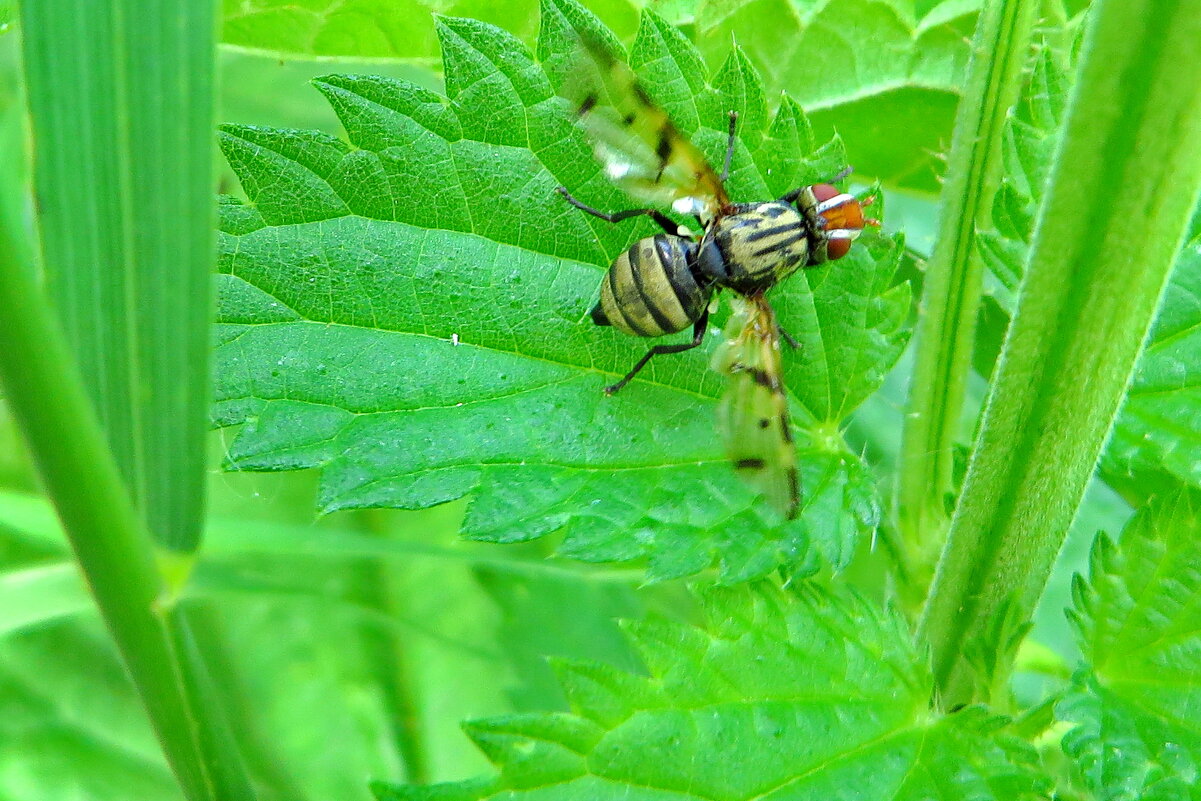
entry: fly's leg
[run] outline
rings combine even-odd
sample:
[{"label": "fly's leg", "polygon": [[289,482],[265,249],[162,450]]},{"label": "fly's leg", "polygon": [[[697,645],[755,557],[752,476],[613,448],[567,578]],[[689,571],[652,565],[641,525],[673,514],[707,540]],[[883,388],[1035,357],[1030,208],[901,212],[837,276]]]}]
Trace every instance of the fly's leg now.
[{"label": "fly's leg", "polygon": [[636,216],[648,215],[664,229],[666,233],[674,236],[679,234],[679,226],[659,211],[651,209],[639,209],[627,210],[611,213],[606,213],[586,205],[572,196],[565,187],[560,186],[555,189],[573,206],[591,215],[611,223],[617,223]]},{"label": "fly's leg", "polygon": [[653,356],[683,352],[697,347],[702,343],[707,327],[709,313],[707,307],[694,324],[692,341],[687,343],[668,345],[657,345],[651,348],[620,381],[604,388],[604,394],[612,395],[624,387],[650,360]]},{"label": "fly's leg", "polygon": [[783,340],[794,350],[799,349],[800,343],[793,337],[781,326],[777,325],[778,332]]},{"label": "fly's leg", "polygon": [[729,111],[729,117],[728,140],[723,169],[719,180],[724,184],[729,176],[736,142],[736,138],[735,134],[738,115],[737,111]]},{"label": "fly's leg", "polygon": [[849,176],[853,171],[853,166],[848,165],[834,175],[819,182],[822,183],[828,183],[832,184]]}]

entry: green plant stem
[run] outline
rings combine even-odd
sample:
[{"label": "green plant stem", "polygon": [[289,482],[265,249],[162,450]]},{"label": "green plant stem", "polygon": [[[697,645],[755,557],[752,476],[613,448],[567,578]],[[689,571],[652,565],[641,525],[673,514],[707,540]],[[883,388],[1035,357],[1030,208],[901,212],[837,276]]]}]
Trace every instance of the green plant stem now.
[{"label": "green plant stem", "polygon": [[971,676],[962,656],[968,643],[981,635],[1006,598],[1013,597],[1027,618],[1033,610],[1078,507],[1127,386],[1201,186],[1201,83],[1180,78],[1201,72],[1201,0],[1164,2],[1150,15],[1144,5],[1123,0],[1103,0],[1093,8],[1078,81],[1070,99],[1064,133],[1038,220],[1016,312],[1003,348],[979,437],[918,634],[931,646],[936,680],[943,703],[949,707],[971,701]]},{"label": "green plant stem", "polygon": [[209,715],[199,702],[205,695],[202,674],[195,662],[189,631],[160,604],[163,587],[155,562],[151,542],[132,504],[62,336],[27,267],[19,262],[9,232],[0,224],[0,342],[0,384],[64,526],[94,598],[116,642],[187,799],[246,799],[254,796],[241,776],[237,757],[222,749],[217,728],[204,728]]},{"label": "green plant stem", "polygon": [[1038,2],[991,0],[982,9],[972,46],[972,59],[956,121],[948,163],[936,246],[927,270],[916,334],[916,359],[902,438],[901,466],[896,503],[898,522],[910,579],[907,601],[915,607],[924,596],[945,533],[947,500],[953,493],[953,447],[961,433],[961,420],[974,343],[977,311],[981,295],[983,266],[974,246],[977,222],[988,215],[1001,175],[1001,146],[1005,119],[1020,90],[1021,72],[1028,53]]}]

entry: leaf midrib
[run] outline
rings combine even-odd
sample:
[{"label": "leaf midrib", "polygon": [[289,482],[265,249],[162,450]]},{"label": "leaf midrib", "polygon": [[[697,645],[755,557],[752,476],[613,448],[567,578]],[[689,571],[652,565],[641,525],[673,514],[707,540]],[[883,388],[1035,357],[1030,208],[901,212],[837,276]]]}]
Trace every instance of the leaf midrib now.
[{"label": "leaf midrib", "polygon": [[[449,344],[452,340],[427,333],[363,325],[353,323],[315,320],[303,318],[295,320],[242,323],[244,322],[217,323],[240,329],[246,329],[284,325],[291,326],[312,325],[326,329],[340,327],[410,337],[418,337]],[[503,348],[483,343],[471,343],[460,340],[456,348],[473,348],[489,352],[507,355],[574,371],[573,375],[563,381],[571,380],[581,374],[597,374],[607,376],[620,376],[620,372],[606,371],[593,366],[561,361],[520,351]],[[658,387],[693,397],[706,402],[716,402],[718,395],[707,395],[698,391],[645,378],[640,375],[636,380],[641,383]],[[318,405],[325,405],[355,414],[419,411],[418,408],[403,408],[365,412],[322,402],[313,402]],[[506,395],[494,396],[481,400],[495,400],[545,387],[557,382],[550,382]],[[274,295],[256,284],[240,276],[226,273],[258,289],[274,299]],[[268,398],[260,396],[247,396],[243,398],[222,398],[221,401],[251,398],[265,400],[295,400],[291,398]],[[241,332],[222,342],[222,348],[238,341],[245,332]],[[457,404],[450,404],[446,407],[435,406],[422,408],[450,408]],[[464,401],[463,406],[477,401]]]}]

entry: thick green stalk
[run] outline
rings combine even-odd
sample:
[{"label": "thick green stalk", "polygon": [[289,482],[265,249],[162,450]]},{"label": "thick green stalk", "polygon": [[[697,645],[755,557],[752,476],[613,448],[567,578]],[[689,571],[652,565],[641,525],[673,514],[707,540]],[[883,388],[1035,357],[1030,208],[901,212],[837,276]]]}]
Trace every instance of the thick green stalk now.
[{"label": "thick green stalk", "polygon": [[944,704],[951,706],[971,700],[971,674],[963,659],[965,645],[981,635],[1009,597],[1028,619],[1040,595],[1116,415],[1201,186],[1201,83],[1181,77],[1201,74],[1201,0],[1177,0],[1158,4],[1151,15],[1145,5],[1127,0],[1103,0],[1093,7],[1080,70],[1044,203],[1040,209],[1017,308],[1004,345],[980,434],[919,632],[932,648],[936,678]]},{"label": "thick green stalk", "polygon": [[220,746],[219,727],[210,726],[203,682],[187,631],[161,605],[164,587],[154,560],[152,544],[130,499],[68,350],[45,301],[31,279],[29,266],[19,263],[9,230],[0,224],[0,342],[0,383],[13,415],[24,434],[48,492],[54,502],[94,598],[120,650],[171,765],[189,800],[253,798],[247,783],[240,778],[237,758]]},{"label": "thick green stalk", "polygon": [[945,533],[947,499],[952,495],[953,446],[961,434],[963,407],[975,336],[975,325],[982,288],[983,266],[974,246],[977,223],[987,216],[1000,179],[1002,136],[1008,111],[1017,99],[1023,66],[1027,60],[1035,16],[1041,3],[1031,0],[991,0],[982,8],[973,43],[972,58],[957,115],[946,174],[936,247],[928,266],[916,335],[916,359],[904,427],[896,508],[910,579],[910,601],[916,603],[923,596]]}]

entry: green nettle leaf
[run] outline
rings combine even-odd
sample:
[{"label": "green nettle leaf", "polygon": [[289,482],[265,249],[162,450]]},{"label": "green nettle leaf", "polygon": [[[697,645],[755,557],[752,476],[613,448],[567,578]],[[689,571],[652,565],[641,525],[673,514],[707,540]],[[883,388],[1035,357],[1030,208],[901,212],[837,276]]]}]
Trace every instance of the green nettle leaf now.
[{"label": "green nettle leaf", "polygon": [[1155,488],[1155,475],[1164,474],[1173,482],[1181,482],[1194,487],[1201,487],[1201,216],[1191,226],[1190,239],[1179,255],[1156,320],[1135,374],[1124,406],[1102,461],[1106,475]]},{"label": "green nettle leaf", "polygon": [[1077,674],[1072,691],[1058,707],[1058,717],[1077,725],[1063,740],[1064,749],[1074,760],[1086,786],[1102,799],[1201,799],[1201,605],[1201,493],[1190,489],[1155,501],[1135,515],[1123,531],[1119,546],[1103,535],[1094,544],[1087,583],[1078,576],[1073,589],[1074,607],[1070,614],[1088,665]]},{"label": "green nettle leaf", "polygon": [[425,787],[376,785],[380,800],[521,798],[658,799],[847,798],[894,799],[1018,799],[1032,797],[1042,786],[1031,769],[1032,751],[1001,732],[1001,722],[977,708],[939,717],[929,710],[930,676],[900,616],[878,612],[862,600],[802,587],[791,592],[759,584],[705,595],[708,624],[699,629],[662,621],[629,625],[631,640],[646,666],[648,675],[635,675],[600,665],[573,661],[556,663],[571,712],[517,715],[468,723],[467,733],[500,771],[494,778]]},{"label": "green nettle leaf", "polygon": [[313,56],[326,56],[396,58],[431,56],[421,39],[429,34],[427,22],[431,9],[430,3],[417,0],[320,0],[301,4],[276,0],[224,0],[222,4],[222,39],[225,43],[283,53]]},{"label": "green nettle leaf", "polygon": [[[768,87],[787,90],[807,109],[817,129],[846,131],[856,167],[889,183],[931,193],[938,192],[937,176],[942,172],[937,154],[947,149],[970,49],[969,43],[976,23],[978,2],[945,3],[930,12],[916,12],[913,2],[874,0],[853,3],[806,0],[717,0],[700,4],[695,18],[699,40],[709,48],[724,47],[732,38],[745,48],[752,61],[768,70]],[[706,52],[706,57],[717,58],[717,52]]]},{"label": "green nettle leaf", "polygon": [[[1201,212],[1194,219],[1173,271],[1156,319],[1100,466],[1107,481],[1118,486],[1132,486],[1140,497],[1182,484],[1201,488],[1201,243]],[[1057,65],[1052,50],[1046,49],[1036,63],[1031,80],[1005,135],[1006,175],[993,207],[993,230],[979,232],[977,240],[983,257],[1000,283],[995,299],[1011,312],[1029,244],[1034,217],[1051,164],[1068,89],[1068,77]]]},{"label": "green nettle leaf", "polygon": [[[584,560],[646,559],[653,577],[685,575],[719,563],[725,581],[811,565],[815,552],[839,566],[880,517],[872,476],[838,435],[838,425],[879,383],[904,346],[908,287],[892,285],[900,248],[895,240],[866,235],[850,257],[794,277],[772,294],[784,325],[803,345],[784,355],[787,385],[801,403],[800,459],[806,498],[801,519],[785,525],[733,475],[712,426],[722,378],[706,369],[709,348],[654,360],[633,384],[609,399],[600,392],[644,353],[650,343],[593,325],[587,316],[605,269],[624,248],[656,229],[645,221],[611,225],[573,210],[554,190],[562,184],[590,205],[616,210],[631,204],[605,177],[556,91],[582,30],[614,40],[575,0],[545,3],[536,61],[512,35],[476,20],[439,19],[447,96],[379,77],[330,76],[316,82],[346,127],[348,143],[314,132],[226,125],[221,145],[252,204],[222,200],[217,421],[243,426],[228,452],[231,467],[258,470],[323,468],[319,503],[324,511],[368,506],[424,507],[471,494],[463,534],[476,539],[510,543],[564,529],[563,553]],[[846,162],[838,140],[816,148],[803,113],[787,97],[769,121],[759,78],[737,50],[707,86],[695,51],[678,32],[648,12],[632,50],[649,89],[717,164],[724,150],[727,109],[744,114],[730,185],[734,198],[773,198],[782,188],[831,176]]]}]

